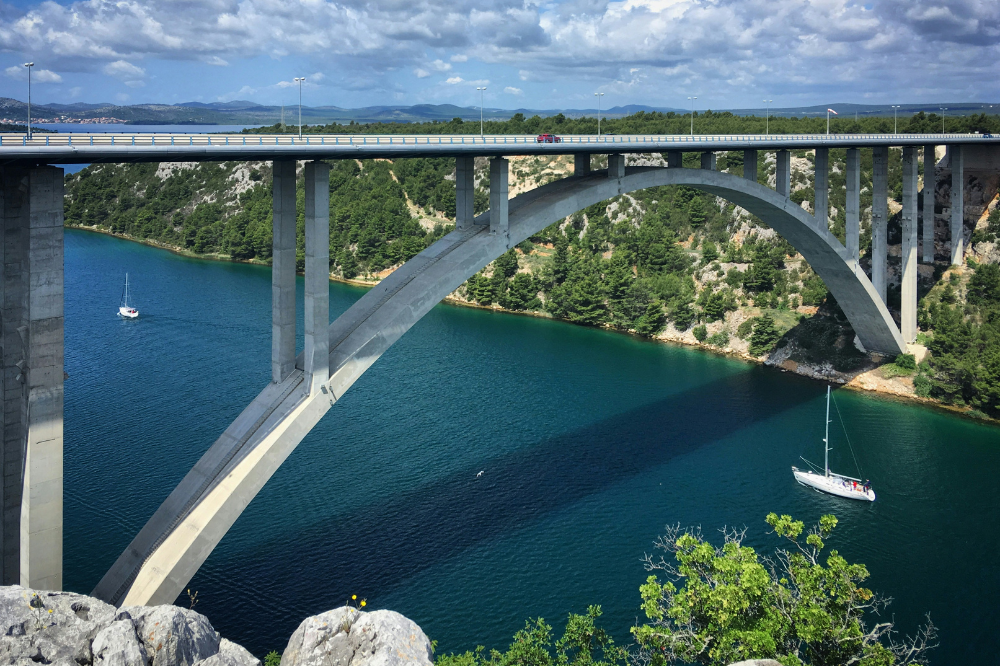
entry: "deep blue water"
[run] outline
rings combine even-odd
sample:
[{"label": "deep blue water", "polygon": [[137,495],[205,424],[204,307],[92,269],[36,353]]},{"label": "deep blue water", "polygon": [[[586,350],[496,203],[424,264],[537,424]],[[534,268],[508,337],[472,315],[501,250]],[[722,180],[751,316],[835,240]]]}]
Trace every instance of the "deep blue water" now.
[{"label": "deep blue water", "polygon": [[[771,510],[811,521],[831,511],[842,520],[830,544],[871,570],[871,587],[896,598],[890,611],[905,634],[929,611],[942,636],[933,663],[993,664],[998,651],[1000,511],[1000,429],[935,410],[842,390],[834,392],[865,475],[873,479],[879,501],[865,505],[821,495],[794,484],[789,468],[800,456],[821,459],[825,384],[704,353],[563,323],[442,305],[435,308],[367,372],[296,450],[252,503],[191,583],[203,611],[222,634],[259,654],[283,647],[301,618],[342,604],[352,593],[415,619],[444,652],[505,646],[527,617],[545,616],[560,634],[566,614],[602,604],[605,624],[621,643],[640,613],[638,587],[646,577],[640,559],[666,524],[701,525],[709,536],[725,525],[748,526],[747,542],[765,552],[777,546],[762,519]],[[270,378],[270,269],[262,267],[195,260],[98,234],[66,231],[66,588],[87,593],[187,470]],[[125,271],[142,318],[125,323],[115,316]],[[834,418],[832,467],[850,474],[854,465]],[[331,316],[343,312],[364,290],[331,284]]]}]

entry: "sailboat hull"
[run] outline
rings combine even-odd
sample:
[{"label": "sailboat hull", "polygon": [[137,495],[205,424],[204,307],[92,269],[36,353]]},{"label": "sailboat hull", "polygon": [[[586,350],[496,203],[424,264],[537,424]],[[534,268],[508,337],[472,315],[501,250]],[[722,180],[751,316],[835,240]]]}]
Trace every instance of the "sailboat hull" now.
[{"label": "sailboat hull", "polygon": [[875,500],[875,493],[871,488],[865,489],[862,484],[853,479],[832,473],[828,476],[821,475],[807,470],[800,470],[793,466],[793,474],[797,482],[804,486],[810,487],[818,491],[845,498],[871,502]]}]

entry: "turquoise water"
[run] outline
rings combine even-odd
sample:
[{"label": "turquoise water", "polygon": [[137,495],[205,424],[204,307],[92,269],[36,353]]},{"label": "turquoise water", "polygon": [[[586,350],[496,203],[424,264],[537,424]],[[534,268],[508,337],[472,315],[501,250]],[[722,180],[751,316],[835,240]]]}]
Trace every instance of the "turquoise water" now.
[{"label": "turquoise water", "polygon": [[[789,468],[800,456],[821,459],[825,384],[712,355],[559,322],[439,305],[380,359],[308,436],[252,503],[191,583],[198,605],[222,634],[258,653],[280,649],[303,617],[340,605],[353,593],[415,619],[443,651],[505,646],[527,617],[544,616],[561,632],[565,614],[602,604],[605,624],[621,642],[640,613],[638,587],[646,575],[639,560],[666,524],[701,525],[710,536],[722,525],[748,526],[748,543],[767,552],[776,546],[762,519],[771,510],[809,521],[833,511],[842,521],[831,543],[849,558],[868,564],[873,588],[896,598],[891,610],[904,634],[930,612],[942,635],[933,663],[993,664],[997,652],[998,594],[1000,430],[935,410],[840,390],[834,392],[865,475],[873,480],[879,500],[869,505],[820,495],[794,484]],[[87,593],[187,470],[270,378],[270,269],[196,260],[97,234],[66,231],[66,512],[65,585]],[[125,271],[142,318],[126,323],[115,316]],[[854,468],[842,431],[833,430],[831,465],[848,473]],[[331,284],[331,316],[343,312],[364,290]]]}]

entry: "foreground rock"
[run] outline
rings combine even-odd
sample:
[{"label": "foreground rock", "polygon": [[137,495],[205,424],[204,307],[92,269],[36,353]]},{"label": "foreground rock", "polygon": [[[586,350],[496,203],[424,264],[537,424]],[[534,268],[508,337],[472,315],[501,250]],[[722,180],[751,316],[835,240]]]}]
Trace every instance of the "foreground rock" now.
[{"label": "foreground rock", "polygon": [[78,666],[260,666],[260,662],[244,648],[219,636],[207,618],[192,610],[169,606],[116,608],[92,597],[72,593],[37,591],[18,586],[0,587],[0,664]]},{"label": "foreground rock", "polygon": [[281,666],[395,666],[399,665],[432,666],[431,642],[417,624],[396,612],[385,610],[366,612],[348,607],[342,607],[305,619],[291,637],[282,657]]}]

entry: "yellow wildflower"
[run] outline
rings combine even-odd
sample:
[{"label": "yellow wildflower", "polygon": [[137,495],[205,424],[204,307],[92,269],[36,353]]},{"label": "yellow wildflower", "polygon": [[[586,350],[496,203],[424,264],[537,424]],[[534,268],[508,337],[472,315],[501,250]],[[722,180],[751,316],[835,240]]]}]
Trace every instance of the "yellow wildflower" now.
[{"label": "yellow wildflower", "polygon": [[362,600],[360,604],[362,607],[366,606],[366,600]]}]

